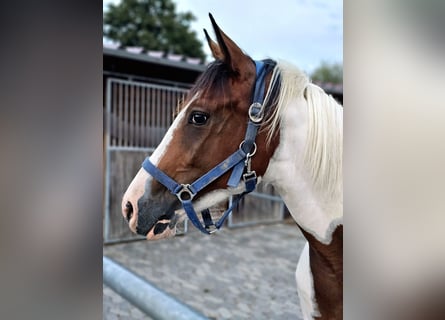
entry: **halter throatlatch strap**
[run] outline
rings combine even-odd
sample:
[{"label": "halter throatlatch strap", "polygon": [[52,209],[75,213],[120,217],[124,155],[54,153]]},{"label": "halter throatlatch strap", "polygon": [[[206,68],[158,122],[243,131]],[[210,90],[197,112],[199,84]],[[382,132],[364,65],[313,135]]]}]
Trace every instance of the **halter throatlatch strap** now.
[{"label": "halter throatlatch strap", "polygon": [[[204,233],[209,234],[220,228],[232,210],[245,195],[253,191],[256,187],[257,179],[256,172],[251,169],[251,159],[256,152],[256,146],[255,141],[258,130],[264,117],[265,112],[263,102],[265,94],[265,77],[270,68],[274,68],[275,62],[269,60],[267,63],[260,61],[255,61],[256,71],[256,78],[252,102],[248,112],[249,120],[244,140],[240,144],[239,149],[223,161],[191,184],[180,184],[156,167],[147,157],[142,164],[142,167],[155,179],[163,185],[173,194],[177,196],[183,207],[189,219],[195,227]],[[202,218],[204,225],[200,221],[193,206],[192,201],[196,194],[210,184],[223,175],[231,169],[233,169],[227,185],[230,187],[235,187],[239,185],[241,181],[244,181],[246,190],[241,195],[235,195],[231,206],[226,210],[218,221],[214,223],[211,217],[210,210],[206,209],[201,212]]]}]

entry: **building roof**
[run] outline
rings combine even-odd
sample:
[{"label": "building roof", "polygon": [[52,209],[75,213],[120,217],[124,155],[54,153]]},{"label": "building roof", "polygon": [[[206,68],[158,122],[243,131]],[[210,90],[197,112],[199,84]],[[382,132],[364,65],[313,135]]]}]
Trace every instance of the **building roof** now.
[{"label": "building roof", "polygon": [[200,63],[200,60],[176,55],[167,55],[166,57],[162,54],[152,51],[143,54],[141,50],[135,50],[135,48],[118,49],[103,47],[103,65],[104,75],[110,75],[129,78],[144,79],[153,82],[173,84],[181,86],[188,87],[195,82],[198,76],[206,69],[205,65]]},{"label": "building roof", "polygon": [[[182,61],[183,56],[174,55],[159,56],[157,51],[150,51],[146,53],[139,53],[135,50],[130,50],[136,48],[116,49],[109,48],[103,47],[103,54],[116,57],[135,60],[148,63],[154,63],[166,66],[177,68],[202,72],[205,70],[206,66],[200,63],[199,59],[184,57],[185,61]],[[181,59],[178,59],[179,56]]]}]

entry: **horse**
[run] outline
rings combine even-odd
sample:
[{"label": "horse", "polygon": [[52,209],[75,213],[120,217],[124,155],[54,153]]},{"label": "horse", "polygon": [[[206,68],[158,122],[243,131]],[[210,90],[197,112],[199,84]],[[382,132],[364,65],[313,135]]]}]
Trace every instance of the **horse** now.
[{"label": "horse", "polygon": [[[246,194],[252,191],[260,181],[273,185],[279,193],[307,241],[298,261],[296,272],[297,290],[304,319],[342,319],[343,307],[343,261],[342,142],[343,107],[310,80],[301,70],[287,62],[268,59],[255,61],[242,51],[235,42],[224,33],[209,14],[216,37],[214,42],[204,28],[206,39],[215,60],[209,64],[178,108],[176,117],[159,145],[151,156],[147,157],[122,198],[122,213],[132,231],[152,240],[175,236],[177,222],[187,217],[201,232],[209,234],[220,228],[232,208],[228,208],[219,221],[214,222],[207,208],[234,197],[234,205]],[[202,219],[196,213],[201,211]]]}]

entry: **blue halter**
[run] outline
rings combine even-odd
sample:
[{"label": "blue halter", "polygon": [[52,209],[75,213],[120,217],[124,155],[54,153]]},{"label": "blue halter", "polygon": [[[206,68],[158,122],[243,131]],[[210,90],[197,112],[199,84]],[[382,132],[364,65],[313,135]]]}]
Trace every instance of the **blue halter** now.
[{"label": "blue halter", "polygon": [[[220,228],[231,211],[236,206],[243,196],[251,192],[256,188],[257,180],[256,172],[251,169],[251,158],[255,153],[257,148],[255,142],[256,136],[264,116],[264,109],[263,102],[265,94],[265,77],[268,69],[263,61],[254,61],[256,66],[256,79],[253,100],[248,112],[249,120],[244,140],[240,144],[239,149],[223,161],[191,184],[180,184],[171,178],[153,164],[147,156],[141,166],[154,178],[163,185],[173,194],[177,196],[183,207],[189,219],[193,224],[197,228],[204,233],[209,234]],[[205,209],[201,213],[203,220],[204,226],[200,221],[193,207],[192,201],[196,194],[207,186],[233,168],[232,173],[227,184],[230,187],[236,187],[243,180],[247,189],[241,194],[237,195],[231,206],[227,209],[219,220],[215,224],[212,220],[209,209]]]}]

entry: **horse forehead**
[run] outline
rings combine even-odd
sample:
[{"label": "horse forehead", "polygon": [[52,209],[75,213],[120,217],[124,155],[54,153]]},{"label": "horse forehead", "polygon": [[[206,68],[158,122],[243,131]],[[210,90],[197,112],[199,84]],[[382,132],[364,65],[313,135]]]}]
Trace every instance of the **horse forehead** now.
[{"label": "horse forehead", "polygon": [[250,101],[252,91],[250,87],[241,84],[238,86],[227,86],[226,90],[219,91],[215,91],[209,90],[199,98],[196,102],[198,104],[212,109],[216,109],[221,108],[228,105],[236,106],[242,103]]},{"label": "horse forehead", "polygon": [[250,75],[245,75],[241,77],[237,77],[229,81],[229,83],[228,87],[230,88],[232,96],[240,98],[246,98],[250,97],[253,93],[253,88],[255,81],[255,76],[253,73],[252,75],[248,74]]},{"label": "horse forehead", "polygon": [[230,78],[225,81],[217,86],[211,86],[194,89],[199,92],[197,101],[211,101],[218,100],[222,104],[245,99],[249,99],[253,92],[254,75],[251,75],[242,77],[240,76]]}]

